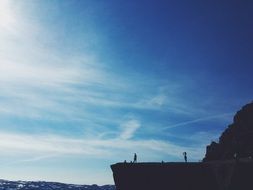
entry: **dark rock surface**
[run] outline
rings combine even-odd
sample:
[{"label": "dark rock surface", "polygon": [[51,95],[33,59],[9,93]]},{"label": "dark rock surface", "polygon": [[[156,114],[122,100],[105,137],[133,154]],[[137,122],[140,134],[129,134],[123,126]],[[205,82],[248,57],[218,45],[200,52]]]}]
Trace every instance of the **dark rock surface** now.
[{"label": "dark rock surface", "polygon": [[203,160],[204,161],[225,160],[238,158],[246,158],[251,159],[253,155],[253,103],[245,105],[240,111],[238,111],[234,117],[233,122],[222,134],[219,139],[219,143],[213,142],[206,148],[206,154]]},{"label": "dark rock surface", "polygon": [[117,190],[187,190],[253,190],[253,182],[252,178],[253,174],[253,162],[247,162],[245,161],[237,162],[233,161],[217,161],[211,162],[189,163],[118,163],[111,166],[116,187]]},{"label": "dark rock surface", "polygon": [[216,179],[207,164],[197,163],[133,163],[117,163],[119,164],[112,165],[113,175],[116,187],[117,190],[170,190],[185,190],[189,189],[194,190],[213,190],[217,189]]},{"label": "dark rock surface", "polygon": [[102,186],[94,185],[79,185],[60,183],[56,182],[52,182],[36,181],[37,182],[31,181],[14,181],[0,180],[0,189],[5,190],[115,190],[115,186],[113,185],[106,185]]}]

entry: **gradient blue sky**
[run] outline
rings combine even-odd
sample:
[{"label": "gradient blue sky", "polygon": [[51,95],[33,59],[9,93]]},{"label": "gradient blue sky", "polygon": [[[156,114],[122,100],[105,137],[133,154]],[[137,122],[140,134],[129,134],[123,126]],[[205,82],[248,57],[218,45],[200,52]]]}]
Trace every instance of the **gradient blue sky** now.
[{"label": "gradient blue sky", "polygon": [[20,1],[8,0],[0,0],[0,178],[15,180],[41,180],[88,184],[95,183],[99,184],[114,183],[109,165],[116,162],[132,160],[134,151],[138,154],[138,161],[182,161],[182,152],[187,151],[190,161],[197,161],[203,158],[206,144],[217,139],[226,126],[232,122],[232,117],[243,105],[252,101],[253,41],[253,1],[243,1],[197,0],[189,1],[163,0],[155,1],[91,0],[24,0]]}]

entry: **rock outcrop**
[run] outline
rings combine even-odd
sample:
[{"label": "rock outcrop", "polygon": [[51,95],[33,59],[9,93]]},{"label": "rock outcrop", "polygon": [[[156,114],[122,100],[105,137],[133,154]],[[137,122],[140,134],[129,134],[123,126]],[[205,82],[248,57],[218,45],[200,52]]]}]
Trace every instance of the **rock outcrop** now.
[{"label": "rock outcrop", "polygon": [[222,134],[219,139],[219,143],[213,142],[207,146],[205,158],[202,160],[205,161],[223,160],[238,159],[252,159],[253,155],[253,103],[245,105],[240,111],[238,111],[234,117],[233,122]]},{"label": "rock outcrop", "polygon": [[176,190],[214,190],[218,189],[218,185],[214,174],[208,164],[202,163],[138,163],[118,163],[111,166],[116,187],[116,190],[169,190],[167,189]]},{"label": "rock outcrop", "polygon": [[111,166],[116,187],[116,190],[156,190],[154,189],[165,190],[169,189],[178,190],[230,190],[253,190],[253,179],[252,181],[253,171],[253,103],[246,105],[234,116],[233,123],[224,131],[219,139],[219,142],[212,142],[207,148],[206,155],[202,162],[198,163],[118,163]]},{"label": "rock outcrop", "polygon": [[165,190],[169,189],[182,190],[234,190],[242,189],[243,190],[253,190],[253,179],[252,181],[253,171],[253,103],[250,104],[246,105],[234,116],[233,122],[222,134],[219,139],[219,142],[212,142],[208,147],[207,145],[206,155],[202,162],[198,163],[119,163],[111,166],[116,187],[117,190],[152,190],[156,189]]},{"label": "rock outcrop", "polygon": [[253,174],[253,162],[237,162],[233,161],[219,161],[211,162],[189,163],[118,163],[111,166],[116,187],[116,190],[170,190],[168,189],[175,190],[253,190],[253,182],[252,178]]}]

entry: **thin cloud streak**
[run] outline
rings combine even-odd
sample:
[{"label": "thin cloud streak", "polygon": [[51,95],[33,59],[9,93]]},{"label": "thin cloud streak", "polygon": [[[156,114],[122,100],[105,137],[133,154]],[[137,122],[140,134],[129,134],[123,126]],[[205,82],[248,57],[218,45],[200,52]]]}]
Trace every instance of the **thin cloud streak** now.
[{"label": "thin cloud streak", "polygon": [[234,113],[226,113],[222,114],[216,115],[205,117],[200,118],[188,121],[179,123],[162,128],[164,129],[164,130],[172,128],[180,127],[185,126],[192,124],[201,122],[205,121],[209,121],[211,120],[223,118],[234,115]]},{"label": "thin cloud streak", "polygon": [[134,140],[118,138],[106,139],[96,139],[92,138],[88,139],[75,139],[59,136],[52,136],[54,135],[47,136],[31,135],[21,134],[1,133],[0,136],[1,140],[0,144],[1,154],[12,154],[17,155],[22,154],[26,154],[33,158],[29,159],[25,159],[25,161],[33,161],[50,158],[52,154],[53,156],[70,155],[74,156],[77,155],[96,157],[99,156],[105,158],[112,158],[116,154],[121,154],[123,157],[130,153],[134,150],[140,152],[144,152],[147,154],[146,157],[152,157],[152,155],[163,154],[176,157],[181,157],[181,151],[186,150],[191,154],[193,159],[198,159],[202,156],[199,147],[182,147],[166,141],[156,140],[148,139],[150,140]]}]

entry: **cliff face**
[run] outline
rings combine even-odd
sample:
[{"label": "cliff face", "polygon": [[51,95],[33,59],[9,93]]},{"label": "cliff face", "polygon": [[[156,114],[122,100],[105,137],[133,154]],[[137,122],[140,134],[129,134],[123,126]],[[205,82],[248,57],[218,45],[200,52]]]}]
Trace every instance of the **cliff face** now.
[{"label": "cliff face", "polygon": [[224,160],[232,159],[236,156],[238,158],[249,158],[253,156],[253,103],[245,105],[240,111],[238,111],[234,117],[233,122],[222,134],[219,139],[219,143],[213,142],[208,146],[207,146],[205,158],[204,157],[203,161]]},{"label": "cliff face", "polygon": [[220,162],[204,163],[206,162],[200,163],[119,163],[111,166],[116,187],[116,190],[253,190],[253,182],[252,178],[253,174],[253,162],[243,162],[237,163],[232,161],[228,162],[228,161],[223,162],[219,161]]},{"label": "cliff face", "polygon": [[181,190],[253,190],[253,179],[252,181],[253,172],[253,103],[246,105],[234,115],[233,123],[222,133],[218,143],[212,142],[207,148],[206,155],[203,162],[199,163],[119,163],[111,166],[116,187],[117,190]]},{"label": "cliff face", "polygon": [[117,190],[170,190],[185,190],[189,189],[193,190],[213,190],[217,189],[215,177],[211,171],[206,164],[196,163],[133,163],[119,163],[112,166],[113,174],[116,187]]}]

